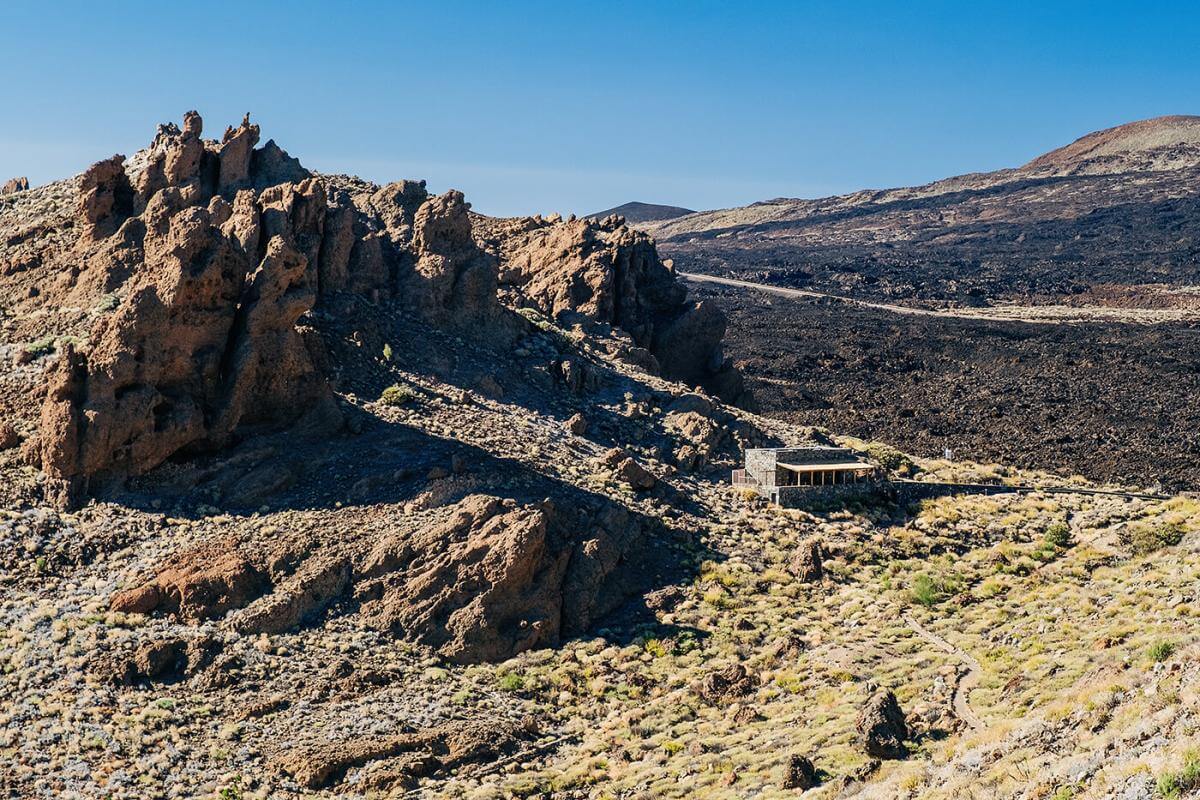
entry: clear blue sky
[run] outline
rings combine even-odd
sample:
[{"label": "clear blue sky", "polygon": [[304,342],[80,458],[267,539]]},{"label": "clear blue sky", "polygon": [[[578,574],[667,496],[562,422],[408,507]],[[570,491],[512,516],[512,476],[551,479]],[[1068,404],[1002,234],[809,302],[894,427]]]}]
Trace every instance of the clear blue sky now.
[{"label": "clear blue sky", "polygon": [[149,142],[156,125],[197,107],[213,137],[250,110],[264,133],[313,169],[354,173],[376,181],[423,176],[434,190],[459,187],[483,213],[588,212],[634,199],[706,209],[781,196],[818,196],[864,188],[915,184],[949,175],[1015,165],[1095,129],[1162,114],[1200,112],[1200,5],[1194,2],[704,2],[357,2],[5,2],[0,7],[3,48],[0,87],[0,179],[25,173],[36,184],[72,174],[114,152],[130,153]]}]

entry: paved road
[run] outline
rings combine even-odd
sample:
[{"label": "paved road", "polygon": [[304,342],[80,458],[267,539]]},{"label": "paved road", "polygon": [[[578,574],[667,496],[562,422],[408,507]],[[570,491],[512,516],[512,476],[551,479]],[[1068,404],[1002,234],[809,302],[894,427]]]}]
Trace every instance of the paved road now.
[{"label": "paved road", "polygon": [[857,306],[901,315],[961,319],[980,321],[1004,321],[1034,324],[1058,324],[1084,322],[1119,322],[1143,324],[1155,324],[1192,320],[1200,317],[1200,313],[1190,309],[1149,309],[1094,306],[1082,307],[1057,305],[1031,306],[996,306],[973,309],[931,309],[876,302],[810,290],[797,289],[697,273],[677,272],[678,276],[685,280],[753,290],[796,299],[814,299],[831,300]]}]

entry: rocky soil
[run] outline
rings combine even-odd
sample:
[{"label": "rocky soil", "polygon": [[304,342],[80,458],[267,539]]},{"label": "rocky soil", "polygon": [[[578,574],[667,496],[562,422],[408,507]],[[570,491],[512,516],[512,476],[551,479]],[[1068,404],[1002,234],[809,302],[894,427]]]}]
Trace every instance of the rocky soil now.
[{"label": "rocky soil", "polygon": [[[0,790],[16,798],[561,797],[959,797],[976,788],[996,797],[1146,797],[1164,785],[1188,792],[1200,766],[1188,753],[1200,727],[1194,585],[1200,511],[1193,499],[1037,494],[947,497],[908,507],[884,496],[838,508],[780,509],[734,491],[727,480],[746,447],[837,441],[916,479],[1059,484],[1055,475],[908,457],[886,447],[759,415],[721,341],[726,319],[713,303],[690,299],[649,238],[616,220],[488,219],[473,214],[460,192],[431,197],[419,181],[386,185],[311,173],[245,120],[212,140],[192,113],[134,156],[102,161],[77,178],[0,197],[0,693]],[[965,701],[983,724],[958,716]]]}]

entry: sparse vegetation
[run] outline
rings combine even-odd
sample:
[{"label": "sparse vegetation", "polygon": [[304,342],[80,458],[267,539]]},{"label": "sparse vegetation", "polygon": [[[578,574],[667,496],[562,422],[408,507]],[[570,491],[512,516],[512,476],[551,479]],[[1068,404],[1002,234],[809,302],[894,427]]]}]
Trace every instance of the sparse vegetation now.
[{"label": "sparse vegetation", "polygon": [[1174,643],[1169,641],[1158,641],[1151,645],[1147,651],[1147,656],[1151,661],[1156,663],[1164,661],[1171,657],[1175,652],[1178,646]]},{"label": "sparse vegetation", "polygon": [[1160,774],[1156,782],[1156,790],[1159,797],[1165,800],[1178,800],[1200,788],[1200,753],[1193,750],[1186,753],[1183,766],[1177,771]]},{"label": "sparse vegetation", "polygon": [[24,354],[30,358],[38,358],[53,352],[56,348],[59,337],[52,335],[48,335],[37,340],[27,343],[22,349]]},{"label": "sparse vegetation", "polygon": [[1182,541],[1185,531],[1183,523],[1172,521],[1153,521],[1147,522],[1132,523],[1122,533],[1122,538],[1136,555],[1146,555],[1167,547],[1178,545]]},{"label": "sparse vegetation", "polygon": [[381,393],[380,402],[388,406],[397,407],[405,405],[414,401],[418,396],[416,392],[412,387],[401,384],[394,384],[388,387]]}]

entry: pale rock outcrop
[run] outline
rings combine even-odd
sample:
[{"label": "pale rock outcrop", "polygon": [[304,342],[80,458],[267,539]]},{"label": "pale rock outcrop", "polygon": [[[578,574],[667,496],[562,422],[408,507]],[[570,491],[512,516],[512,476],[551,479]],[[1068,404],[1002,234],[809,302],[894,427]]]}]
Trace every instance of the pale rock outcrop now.
[{"label": "pale rock outcrop", "polygon": [[0,186],[0,196],[14,194],[28,190],[30,186],[28,178],[24,177],[15,177],[8,180]]}]

